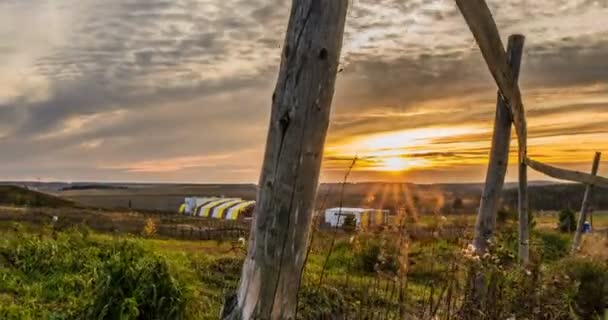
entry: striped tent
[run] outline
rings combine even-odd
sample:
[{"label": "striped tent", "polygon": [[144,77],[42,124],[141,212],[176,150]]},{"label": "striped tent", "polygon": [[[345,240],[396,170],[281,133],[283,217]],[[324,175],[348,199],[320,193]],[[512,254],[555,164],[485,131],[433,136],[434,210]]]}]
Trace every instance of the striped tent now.
[{"label": "striped tent", "polygon": [[[242,220],[252,217],[253,209],[255,205],[255,201],[249,201],[238,198],[226,198],[211,197],[207,198],[186,198],[186,203],[180,206],[180,214],[190,215],[199,217],[229,220]],[[193,203],[195,203],[194,208],[188,209]]]}]

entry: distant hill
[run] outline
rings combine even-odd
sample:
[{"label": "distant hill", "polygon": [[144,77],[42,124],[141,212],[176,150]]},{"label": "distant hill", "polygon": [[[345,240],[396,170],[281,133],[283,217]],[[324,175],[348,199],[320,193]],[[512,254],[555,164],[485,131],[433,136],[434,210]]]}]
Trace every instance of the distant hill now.
[{"label": "distant hill", "polygon": [[129,187],[125,186],[106,184],[84,184],[80,185],[72,185],[64,187],[61,188],[61,191],[78,190],[101,190],[128,189],[128,188]]},{"label": "distant hill", "polygon": [[[256,200],[257,186],[253,184],[199,184],[121,183],[77,182],[68,183],[56,182],[24,182],[14,183],[23,186],[18,193],[14,188],[7,191],[9,182],[0,182],[0,204],[27,204],[31,206],[37,203],[53,206],[72,205],[66,198],[83,205],[105,208],[129,208],[147,210],[176,211],[186,196],[214,196],[237,197],[249,200]],[[319,186],[316,205],[318,209],[340,206],[382,208],[393,210],[404,207],[422,214],[443,213],[476,213],[483,188],[483,183],[460,183],[426,184],[373,182],[359,182],[345,184],[343,195],[341,183],[323,183]],[[534,210],[557,210],[568,207],[578,209],[582,201],[585,186],[577,184],[568,184],[545,181],[529,181],[530,208]],[[507,182],[503,195],[503,204],[511,208],[517,208],[517,183]],[[596,188],[594,194],[593,207],[599,210],[608,210],[608,190]],[[49,193],[59,196],[53,198]],[[44,192],[36,192],[31,189]]]},{"label": "distant hill", "polygon": [[13,205],[20,206],[43,207],[70,207],[75,206],[73,202],[57,197],[49,195],[22,187],[6,185],[0,185],[0,205]]}]

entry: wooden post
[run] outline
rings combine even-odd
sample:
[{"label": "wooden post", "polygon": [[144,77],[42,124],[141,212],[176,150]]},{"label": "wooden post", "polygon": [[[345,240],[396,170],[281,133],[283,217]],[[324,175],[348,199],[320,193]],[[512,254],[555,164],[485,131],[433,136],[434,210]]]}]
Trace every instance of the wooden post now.
[{"label": "wooden post", "polygon": [[[496,223],[496,214],[505,179],[508,163],[511,135],[511,127],[512,119],[508,104],[498,91],[493,137],[484,190],[482,195],[475,228],[474,244],[477,254],[481,255],[486,252],[489,240],[492,236],[494,232]],[[514,81],[518,80],[525,37],[522,35],[512,35],[509,39],[507,53],[507,61],[514,76]]]},{"label": "wooden post", "polygon": [[295,319],[297,294],[300,284],[306,253],[314,204],[324,147],[342,43],[348,0],[293,0],[277,84],[272,100],[272,111],[254,218],[252,226],[247,256],[245,260],[237,295],[227,298],[221,315],[223,319]]},{"label": "wooden post", "polygon": [[529,261],[529,202],[528,197],[527,174],[527,169],[526,160],[527,150],[519,146],[518,179],[518,201],[519,223],[519,230],[518,234],[519,246],[518,254],[520,263],[526,265]]},{"label": "wooden post", "polygon": [[[573,243],[572,251],[573,253],[577,252],[580,248],[582,236],[584,229],[584,224],[586,220],[588,210],[592,195],[594,184],[587,184],[582,204],[576,231]],[[591,175],[596,176],[598,171],[601,154],[600,152],[596,152],[593,163],[592,168]]]},{"label": "wooden post", "polygon": [[520,91],[514,76],[505,61],[507,60],[502,42],[495,22],[485,0],[455,0],[458,7],[473,34],[492,75],[499,88],[502,95],[507,101],[510,108],[518,138],[519,196],[518,206],[519,212],[519,260],[525,264],[528,260],[529,246],[527,180],[527,169],[526,165],[527,149],[527,129],[525,111]]}]

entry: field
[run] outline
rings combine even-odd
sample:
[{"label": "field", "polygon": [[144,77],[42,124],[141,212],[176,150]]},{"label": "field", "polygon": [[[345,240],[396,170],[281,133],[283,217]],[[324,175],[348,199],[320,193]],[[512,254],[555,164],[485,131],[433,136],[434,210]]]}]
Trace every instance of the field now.
[{"label": "field", "polygon": [[[71,319],[105,312],[107,319],[116,319],[120,315],[128,319],[140,316],[155,318],[217,319],[224,297],[236,288],[244,251],[241,246],[232,242],[202,241],[188,241],[101,234],[82,227],[56,232],[51,228],[3,222],[2,227],[5,236],[0,244],[0,307],[0,317],[4,319]],[[359,236],[354,244],[347,235],[339,235],[332,255],[326,264],[327,244],[334,235],[319,232],[309,257],[301,297],[300,314],[302,319],[313,319],[339,311],[353,315],[365,313],[367,319],[393,319],[402,311],[422,319],[434,313],[446,312],[445,303],[457,305],[464,300],[465,284],[462,280],[464,270],[455,267],[461,247],[461,243],[442,240],[413,242],[408,245],[407,259],[409,266],[406,283],[400,283],[392,273],[399,271],[399,262],[377,258],[387,248],[385,239],[373,236]],[[570,270],[563,270],[564,266],[580,268],[585,272],[606,272],[599,258],[566,259],[568,245],[560,246],[562,237],[556,234],[537,233],[539,241],[550,241],[551,250],[544,248],[544,267],[551,270],[542,276],[547,281]],[[564,287],[572,290],[571,302],[565,297],[554,297],[555,301],[546,301],[540,310],[555,312],[556,304],[567,303],[575,304],[578,292],[564,283]],[[502,281],[517,281],[518,271],[510,270]],[[507,268],[514,262],[502,256],[501,264]],[[546,292],[535,292],[543,299],[550,299],[550,289]],[[513,288],[505,292],[505,296],[522,294]],[[446,299],[447,292],[459,298]],[[324,282],[320,283],[320,273],[325,273]],[[398,295],[399,286],[403,286],[402,296]]]},{"label": "field", "polygon": [[[532,265],[525,269],[517,267],[516,221],[508,215],[500,219],[498,232],[489,255],[482,257],[471,256],[467,248],[474,223],[474,214],[435,215],[421,214],[408,218],[404,229],[385,228],[355,232],[314,228],[299,296],[298,319],[496,319],[506,315],[524,319],[598,319],[605,310],[608,294],[608,214],[599,211],[594,214],[594,234],[585,236],[582,253],[570,256],[571,234],[557,232],[557,212],[546,211],[536,215],[532,243]],[[233,294],[238,282],[246,246],[238,237],[247,238],[248,225],[224,225],[213,220],[194,219],[158,212],[98,209],[78,203],[19,191],[21,203],[0,208],[0,319],[217,319],[226,297]],[[472,305],[469,276],[472,269],[488,278],[486,299],[480,304]],[[85,192],[126,192],[122,189]]]}]

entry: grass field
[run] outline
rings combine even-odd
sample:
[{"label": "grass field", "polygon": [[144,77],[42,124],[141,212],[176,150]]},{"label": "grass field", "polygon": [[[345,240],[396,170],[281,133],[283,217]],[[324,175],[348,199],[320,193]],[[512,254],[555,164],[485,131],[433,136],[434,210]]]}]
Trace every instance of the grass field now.
[{"label": "grass field", "polygon": [[[524,269],[517,264],[517,224],[512,212],[500,221],[489,254],[477,258],[468,249],[475,219],[473,214],[443,215],[420,215],[407,221],[404,229],[380,228],[353,233],[315,228],[299,294],[298,319],[472,319],[462,316],[473,312],[485,315],[473,319],[496,319],[506,315],[521,319],[600,319],[608,301],[608,217],[605,211],[594,214],[594,234],[585,235],[581,253],[570,255],[572,234],[556,232],[557,212],[543,212],[535,215],[535,226],[531,238],[531,265]],[[14,192],[27,206],[0,206],[0,310],[0,319],[217,319],[226,296],[235,293],[245,252],[244,245],[236,240],[240,233],[225,235],[206,231],[225,227],[210,220],[155,213],[145,214],[128,210],[104,210],[74,205],[62,206],[64,200],[32,193]],[[471,305],[471,291],[467,275],[472,269],[485,277],[488,295],[480,304]],[[183,239],[202,239],[201,234],[209,235],[210,241]],[[59,205],[53,208],[44,207],[46,203]]]},{"label": "grass field", "polygon": [[[189,241],[98,233],[81,226],[57,231],[48,226],[2,222],[0,226],[3,237],[0,243],[0,319],[72,319],[104,314],[101,319],[172,318],[195,319],[216,319],[226,295],[236,288],[244,255],[243,247],[232,241]],[[317,231],[305,271],[299,304],[300,319],[317,319],[339,311],[357,320],[362,313],[369,319],[395,319],[402,308],[417,319],[426,319],[432,312],[445,314],[446,307],[442,302],[448,291],[457,298],[451,298],[456,306],[466,297],[465,275],[467,260],[461,256],[466,240],[448,241],[440,239],[407,242],[405,251],[394,246],[395,241],[389,234],[371,235],[337,234]],[[604,273],[608,257],[597,244],[607,245],[605,236],[597,235],[585,243],[584,255],[593,255],[593,258],[568,258],[569,236],[540,230],[533,237],[533,250],[542,260],[542,279],[549,281],[573,266],[591,274]],[[515,287],[505,291],[500,308],[513,311],[513,305],[506,302],[516,295],[525,294],[516,289],[519,273],[512,256],[516,246],[511,231],[505,231],[499,239],[501,244],[494,257],[499,260],[503,279]],[[548,300],[540,310],[544,312],[562,303],[575,304],[580,293],[573,284],[565,284],[569,296],[555,296],[550,286],[533,294]],[[407,281],[401,282],[397,276],[403,263],[407,265]],[[336,244],[328,260],[329,243],[334,239]],[[402,285],[403,298],[396,294]],[[320,283],[320,273],[324,273],[324,282]],[[404,262],[399,260],[400,254],[405,254]],[[593,281],[604,281],[596,277]]]}]

